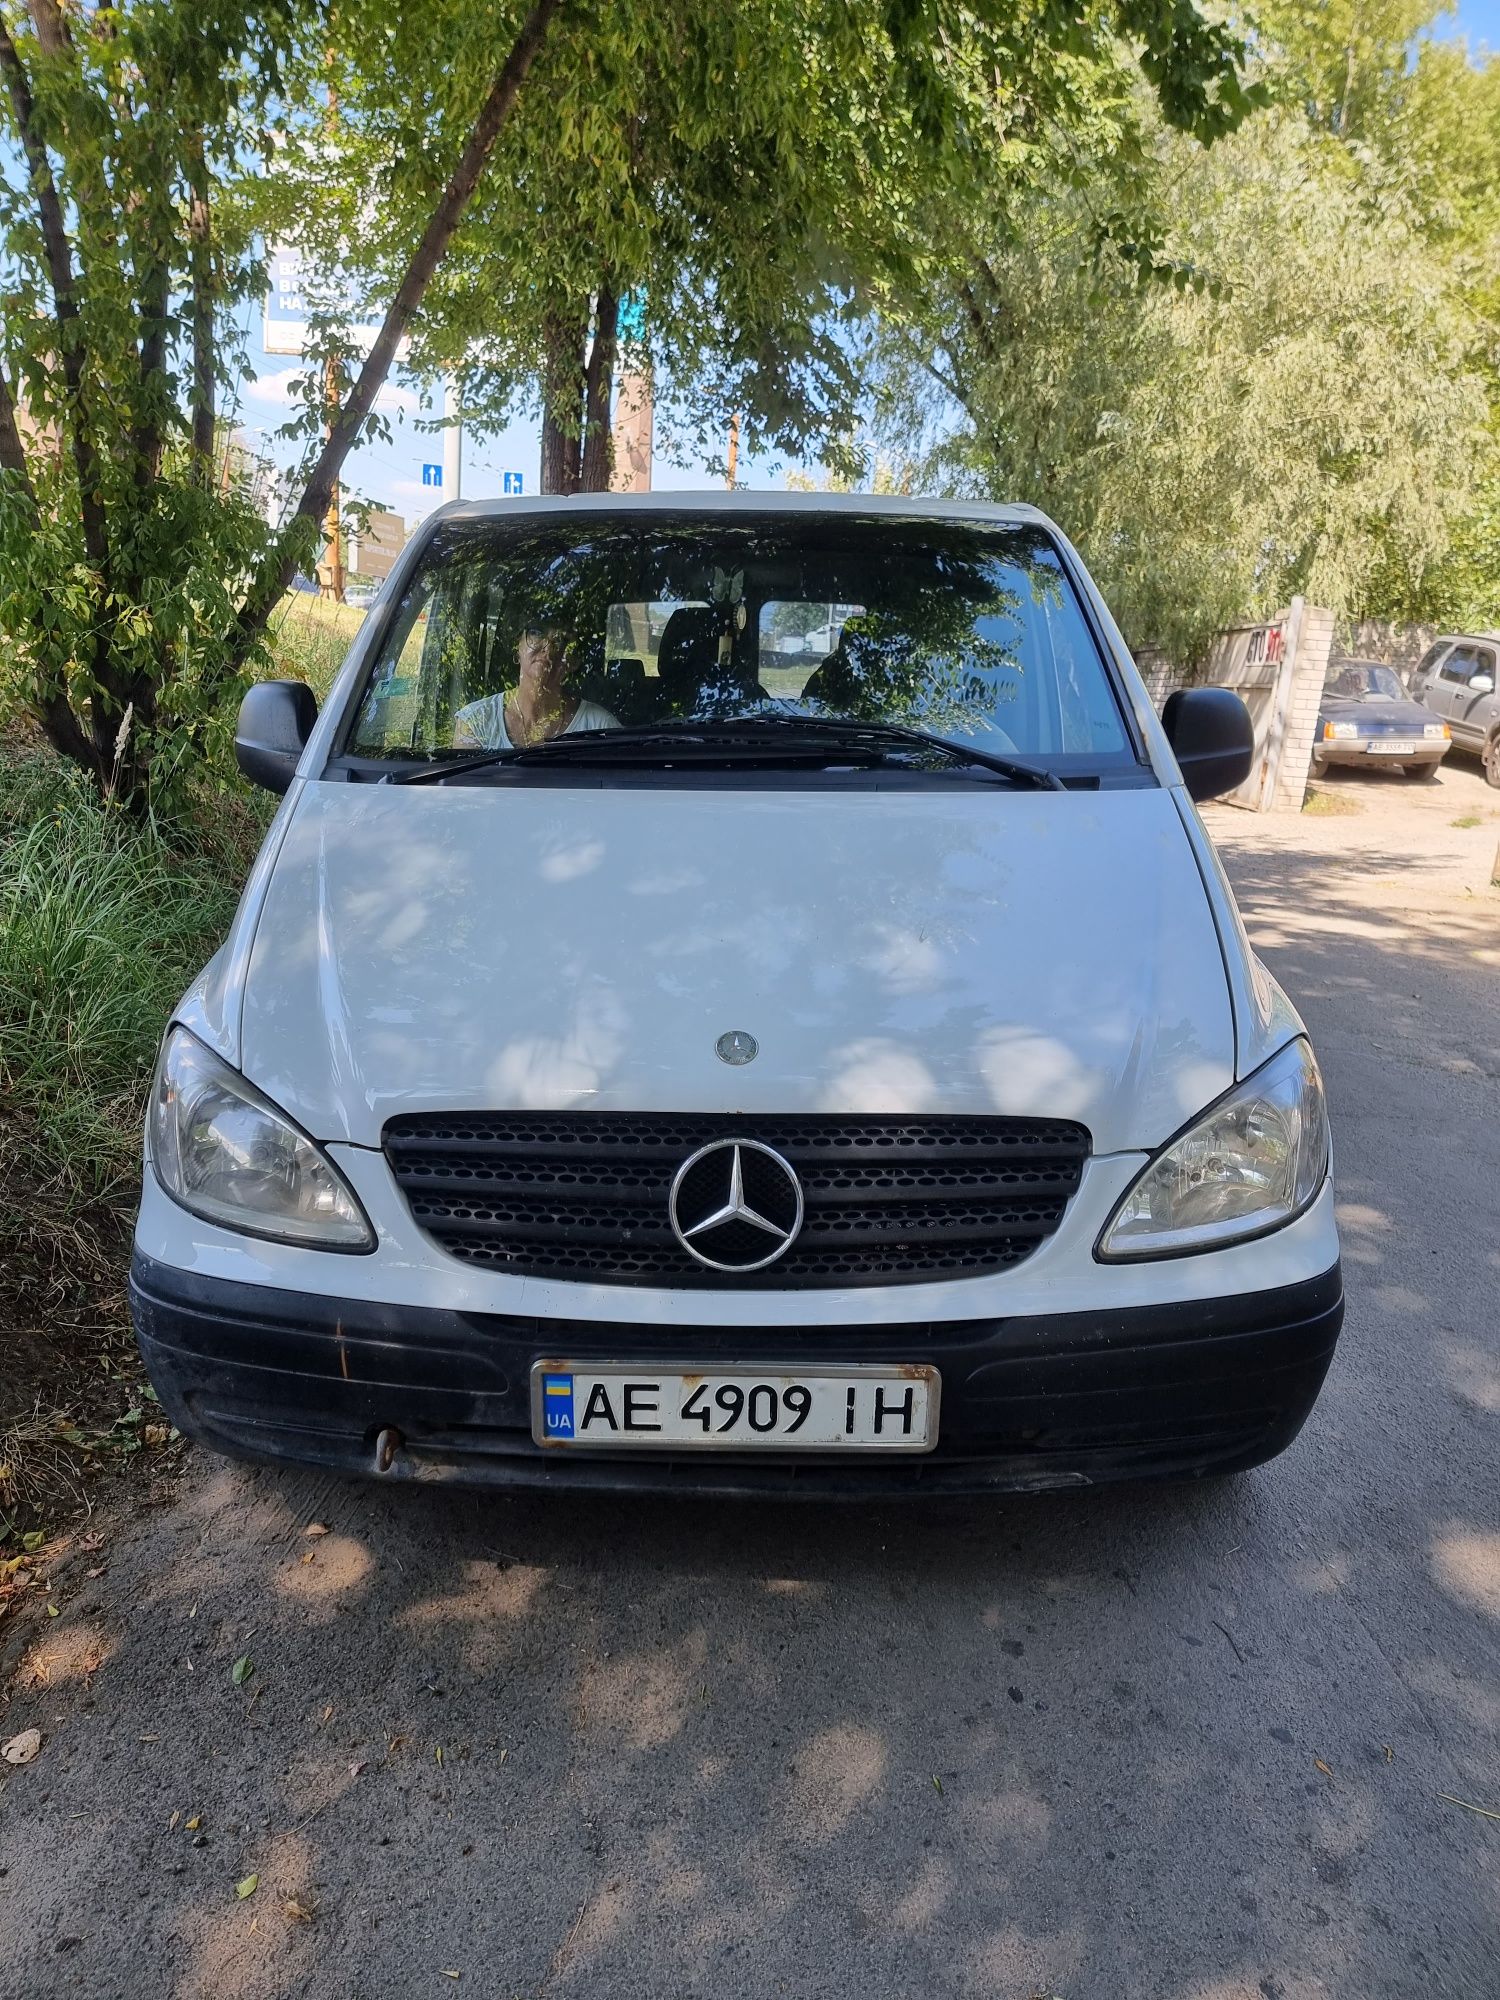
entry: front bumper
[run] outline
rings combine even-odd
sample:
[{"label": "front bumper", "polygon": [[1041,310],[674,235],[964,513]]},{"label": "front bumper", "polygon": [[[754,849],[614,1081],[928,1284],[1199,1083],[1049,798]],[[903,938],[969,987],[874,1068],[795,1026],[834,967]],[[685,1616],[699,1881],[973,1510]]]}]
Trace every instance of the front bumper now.
[{"label": "front bumper", "polygon": [[[382,1476],[496,1486],[860,1497],[887,1493],[1031,1490],[1129,1478],[1236,1471],[1268,1459],[1291,1443],[1311,1410],[1329,1365],[1344,1313],[1340,1266],[1273,1290],[1210,1300],[1053,1315],[889,1325],[645,1326],[380,1304],[247,1284],[181,1270],[137,1253],[131,1272],[131,1303],[143,1357],[166,1412],[185,1433],[234,1456],[375,1474],[375,1438],[390,1429],[402,1440]],[[534,1359],[565,1354],[574,1360],[624,1359],[675,1365],[744,1363],[794,1371],[800,1363],[925,1361],[942,1373],[942,1425],[936,1450],[911,1460],[543,1452],[531,1441],[529,1370]]]}]

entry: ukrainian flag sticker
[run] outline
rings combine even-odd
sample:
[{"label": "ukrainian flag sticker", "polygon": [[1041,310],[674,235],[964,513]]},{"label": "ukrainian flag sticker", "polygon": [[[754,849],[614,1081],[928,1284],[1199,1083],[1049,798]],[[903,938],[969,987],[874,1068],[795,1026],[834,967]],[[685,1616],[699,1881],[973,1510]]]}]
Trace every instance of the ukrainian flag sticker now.
[{"label": "ukrainian flag sticker", "polygon": [[573,1379],[571,1374],[547,1374],[542,1377],[544,1431],[547,1436],[574,1438]]}]

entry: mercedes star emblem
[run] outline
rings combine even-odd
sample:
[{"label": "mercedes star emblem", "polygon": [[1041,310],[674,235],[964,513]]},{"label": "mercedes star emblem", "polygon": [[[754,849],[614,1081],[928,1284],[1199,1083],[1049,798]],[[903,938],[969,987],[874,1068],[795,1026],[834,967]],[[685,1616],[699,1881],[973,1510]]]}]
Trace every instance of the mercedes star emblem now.
[{"label": "mercedes star emblem", "polygon": [[741,1066],[754,1060],[758,1053],[758,1044],[755,1038],[746,1031],[734,1030],[721,1034],[715,1045],[717,1056],[728,1065]]},{"label": "mercedes star emblem", "polygon": [[674,1235],[691,1257],[712,1270],[736,1273],[758,1270],[778,1260],[794,1242],[802,1224],[804,1208],[802,1188],[791,1165],[771,1148],[753,1140],[714,1140],[687,1158],[676,1173],[669,1196],[669,1217]]}]

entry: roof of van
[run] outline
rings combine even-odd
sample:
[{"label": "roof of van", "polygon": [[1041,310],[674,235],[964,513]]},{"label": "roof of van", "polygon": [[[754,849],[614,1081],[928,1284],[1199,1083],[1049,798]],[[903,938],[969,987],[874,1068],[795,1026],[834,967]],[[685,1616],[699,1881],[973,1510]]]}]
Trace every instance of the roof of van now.
[{"label": "roof of van", "polygon": [[714,488],[657,490],[646,493],[584,493],[566,496],[506,497],[451,501],[423,519],[423,529],[437,522],[511,519],[524,514],[610,513],[615,514],[701,513],[707,515],[764,514],[884,514],[899,518],[967,520],[1001,524],[1029,523],[1052,528],[1055,524],[1037,508],[1023,503],[1002,505],[983,501],[940,497],[898,496],[810,491],[734,491]]}]

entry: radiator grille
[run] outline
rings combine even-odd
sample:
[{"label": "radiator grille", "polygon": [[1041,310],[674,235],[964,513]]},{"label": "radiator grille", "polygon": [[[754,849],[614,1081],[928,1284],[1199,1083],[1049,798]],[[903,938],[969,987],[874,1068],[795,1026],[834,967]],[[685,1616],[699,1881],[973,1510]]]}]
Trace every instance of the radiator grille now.
[{"label": "radiator grille", "polygon": [[[386,1157],[418,1223],[447,1251],[472,1263],[512,1273],[599,1283],[702,1289],[882,1285],[1003,1270],[1021,1261],[1056,1229],[1089,1154],[1089,1134],[1072,1122],[1035,1119],[946,1117],[747,1116],[584,1112],[405,1115],[389,1121],[383,1134]],[[748,1274],[710,1270],[690,1257],[671,1230],[667,1202],[676,1170],[699,1148],[719,1139],[753,1140],[776,1151],[794,1170],[804,1191],[804,1219],[797,1239],[772,1267]]]}]

